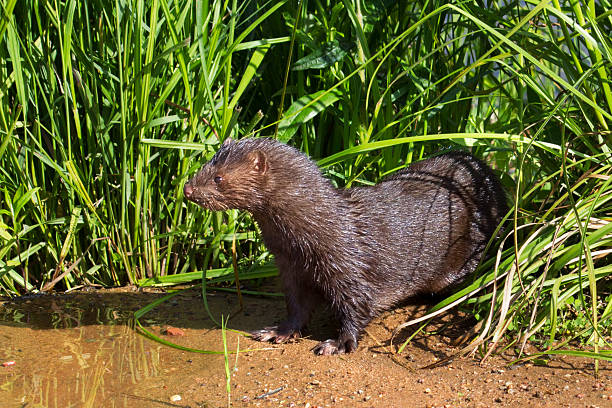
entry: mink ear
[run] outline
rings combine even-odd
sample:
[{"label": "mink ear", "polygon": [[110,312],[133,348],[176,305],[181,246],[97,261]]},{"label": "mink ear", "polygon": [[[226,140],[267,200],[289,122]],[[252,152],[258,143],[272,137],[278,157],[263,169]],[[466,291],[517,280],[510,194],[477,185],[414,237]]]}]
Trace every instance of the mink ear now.
[{"label": "mink ear", "polygon": [[256,150],[249,153],[249,158],[251,162],[253,171],[262,175],[266,173],[268,169],[268,165],[267,158],[264,152]]}]

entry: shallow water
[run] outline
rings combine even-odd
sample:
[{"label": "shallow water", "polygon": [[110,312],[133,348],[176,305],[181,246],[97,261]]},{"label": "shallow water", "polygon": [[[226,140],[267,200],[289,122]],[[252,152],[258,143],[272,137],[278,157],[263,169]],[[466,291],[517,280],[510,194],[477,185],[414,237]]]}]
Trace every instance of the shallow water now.
[{"label": "shallow water", "polygon": [[[134,330],[133,312],[161,295],[153,293],[96,292],[56,296],[42,296],[5,301],[0,307],[0,363],[15,364],[0,368],[0,400],[3,406],[78,407],[101,407],[172,406],[172,387],[177,381],[170,381],[166,386],[164,379],[182,366],[189,365],[186,353],[147,339]],[[178,302],[173,300],[160,309],[157,317],[143,318],[159,336],[161,330],[156,321],[167,320],[180,325],[191,314],[187,311],[175,312]],[[191,357],[198,356],[200,373],[206,376],[206,358],[215,369],[215,375],[219,376],[219,356],[204,356],[188,353]],[[198,325],[203,326],[206,320],[203,314]],[[156,391],[152,397],[149,387],[160,388]],[[183,317],[172,319],[173,314]]]}]

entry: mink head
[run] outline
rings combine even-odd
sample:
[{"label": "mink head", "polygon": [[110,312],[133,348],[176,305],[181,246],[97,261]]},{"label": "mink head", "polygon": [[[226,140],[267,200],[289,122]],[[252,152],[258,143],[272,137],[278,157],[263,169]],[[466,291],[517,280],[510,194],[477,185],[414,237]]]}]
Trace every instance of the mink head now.
[{"label": "mink head", "polygon": [[216,211],[232,209],[238,209],[250,211],[255,211],[265,205],[263,193],[269,168],[268,158],[264,150],[260,149],[259,143],[253,142],[257,139],[245,139],[239,142],[235,142],[228,138],[219,150],[207,164],[190,180],[184,185],[184,196],[189,200],[205,208]]}]

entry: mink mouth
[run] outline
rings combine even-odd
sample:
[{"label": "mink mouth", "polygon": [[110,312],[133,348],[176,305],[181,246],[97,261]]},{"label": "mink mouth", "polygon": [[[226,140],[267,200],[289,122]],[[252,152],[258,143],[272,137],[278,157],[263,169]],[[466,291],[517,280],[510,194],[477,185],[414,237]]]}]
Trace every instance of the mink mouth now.
[{"label": "mink mouth", "polygon": [[215,211],[221,211],[229,209],[228,205],[221,200],[216,199],[215,193],[209,190],[208,186],[203,188],[196,185],[191,180],[184,185],[184,196],[187,200],[192,202],[203,208]]},{"label": "mink mouth", "polygon": [[188,200],[193,202],[202,208],[214,211],[223,211],[229,209],[227,206],[212,199],[207,197],[193,197]]}]

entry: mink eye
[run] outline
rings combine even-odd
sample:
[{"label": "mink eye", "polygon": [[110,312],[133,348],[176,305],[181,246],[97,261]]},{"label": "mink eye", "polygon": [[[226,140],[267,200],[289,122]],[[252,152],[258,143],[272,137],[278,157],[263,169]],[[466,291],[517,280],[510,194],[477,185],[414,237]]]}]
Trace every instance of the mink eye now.
[{"label": "mink eye", "polygon": [[221,183],[223,181],[223,177],[217,175],[217,176],[214,177],[214,182],[217,184]]}]

